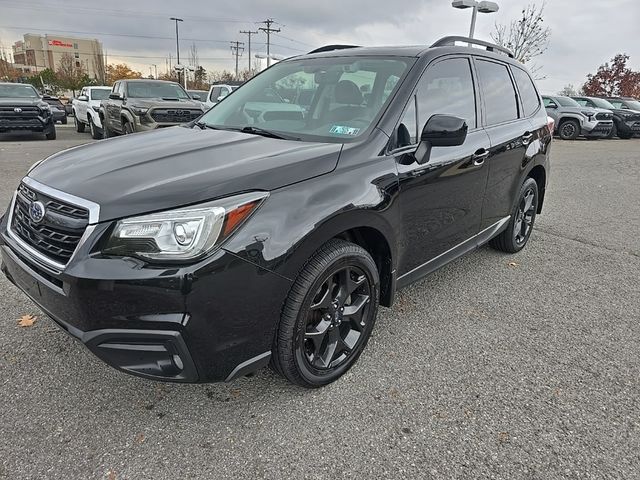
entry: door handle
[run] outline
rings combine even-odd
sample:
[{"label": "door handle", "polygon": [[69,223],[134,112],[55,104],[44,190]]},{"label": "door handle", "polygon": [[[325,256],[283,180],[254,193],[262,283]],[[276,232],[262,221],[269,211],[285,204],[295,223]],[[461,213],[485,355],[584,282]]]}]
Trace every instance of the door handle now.
[{"label": "door handle", "polygon": [[483,148],[478,150],[472,155],[473,165],[475,166],[479,166],[483,165],[485,161],[488,157],[490,153],[489,150]]},{"label": "door handle", "polygon": [[529,132],[525,132],[523,136],[522,137],[522,141],[524,145],[528,145],[531,141],[533,138],[533,133]]}]

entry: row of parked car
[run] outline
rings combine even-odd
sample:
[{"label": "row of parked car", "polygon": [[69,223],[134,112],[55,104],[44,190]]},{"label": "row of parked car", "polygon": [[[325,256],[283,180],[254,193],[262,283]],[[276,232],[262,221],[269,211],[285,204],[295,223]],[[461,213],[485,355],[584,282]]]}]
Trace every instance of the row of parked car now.
[{"label": "row of parked car", "polygon": [[105,86],[94,86],[84,87],[77,98],[65,105],[58,97],[42,95],[30,84],[0,83],[0,133],[12,131],[28,131],[45,134],[47,139],[56,139],[55,123],[59,122],[63,124],[68,124],[68,115],[73,115],[77,132],[83,132],[88,129],[94,139],[177,125],[193,120],[232,92],[238,85],[214,85],[207,91],[191,90],[187,91],[180,85],[174,82],[141,79],[117,81],[113,87]]},{"label": "row of parked car", "polygon": [[579,96],[571,97],[542,95],[547,114],[555,120],[555,134],[564,140],[573,140],[581,136],[592,139],[617,137],[623,139],[629,139],[636,135],[640,135],[640,101],[630,97],[611,97],[603,98],[597,97]]}]

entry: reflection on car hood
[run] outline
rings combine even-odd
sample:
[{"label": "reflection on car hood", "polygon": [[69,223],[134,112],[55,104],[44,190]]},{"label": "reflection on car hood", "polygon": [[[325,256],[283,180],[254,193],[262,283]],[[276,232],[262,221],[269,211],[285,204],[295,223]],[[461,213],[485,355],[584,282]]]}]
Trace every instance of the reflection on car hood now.
[{"label": "reflection on car hood", "polygon": [[17,107],[26,106],[36,106],[40,104],[45,103],[42,99],[38,98],[0,98],[0,106],[13,106]]},{"label": "reflection on car hood", "polygon": [[133,105],[143,107],[172,108],[200,109],[200,102],[189,99],[173,100],[164,100],[161,98],[127,98],[127,105]]},{"label": "reflection on car hood", "polygon": [[119,137],[73,148],[54,155],[31,171],[29,176],[46,185],[99,204],[101,221],[177,207],[249,190],[271,190],[330,172],[335,168],[342,145],[291,141],[268,138],[237,132],[194,128],[172,127],[150,132]]}]

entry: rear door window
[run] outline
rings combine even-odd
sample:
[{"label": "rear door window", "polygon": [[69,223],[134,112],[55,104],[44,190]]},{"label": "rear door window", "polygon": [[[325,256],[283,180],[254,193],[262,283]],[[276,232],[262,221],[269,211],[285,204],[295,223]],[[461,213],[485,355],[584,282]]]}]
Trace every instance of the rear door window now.
[{"label": "rear door window", "polygon": [[503,64],[490,61],[480,60],[476,60],[476,67],[483,94],[485,110],[485,119],[488,126],[502,123],[518,119],[518,107],[516,94],[507,66]]},{"label": "rear door window", "polygon": [[468,58],[451,58],[439,62],[429,67],[419,82],[417,95],[419,124],[422,129],[430,117],[436,114],[450,115],[465,119],[469,128],[472,129],[476,127],[476,108],[475,93],[470,64]]},{"label": "rear door window", "polygon": [[518,89],[525,117],[526,116],[530,116],[538,110],[540,106],[539,96],[532,79],[527,72],[517,67],[512,67],[512,72],[516,82]]}]

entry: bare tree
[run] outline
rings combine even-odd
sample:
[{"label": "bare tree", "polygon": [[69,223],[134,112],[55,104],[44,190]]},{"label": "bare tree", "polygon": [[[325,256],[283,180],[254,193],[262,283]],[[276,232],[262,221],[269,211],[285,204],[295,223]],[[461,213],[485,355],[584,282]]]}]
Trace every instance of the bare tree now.
[{"label": "bare tree", "polygon": [[568,96],[570,97],[575,96],[578,94],[573,84],[567,84],[563,89],[558,92],[558,95],[563,96]]},{"label": "bare tree", "polygon": [[198,67],[199,65],[199,61],[198,50],[196,44],[194,43],[196,42],[192,43],[189,49],[189,65],[194,67]]},{"label": "bare tree", "polygon": [[[543,54],[547,50],[552,30],[544,25],[544,10],[547,3],[543,1],[542,5],[531,4],[527,5],[521,12],[521,18],[513,21],[508,25],[495,23],[495,31],[491,33],[491,37],[495,43],[512,51],[515,58],[524,64],[530,63],[533,59]],[[535,64],[529,68],[535,74],[539,73],[542,67]]]},{"label": "bare tree", "polygon": [[99,85],[106,85],[106,78],[105,59],[100,47],[94,44],[93,47],[92,60],[93,70],[95,73],[95,78]]}]

